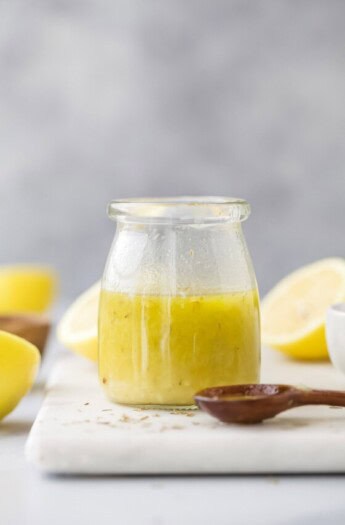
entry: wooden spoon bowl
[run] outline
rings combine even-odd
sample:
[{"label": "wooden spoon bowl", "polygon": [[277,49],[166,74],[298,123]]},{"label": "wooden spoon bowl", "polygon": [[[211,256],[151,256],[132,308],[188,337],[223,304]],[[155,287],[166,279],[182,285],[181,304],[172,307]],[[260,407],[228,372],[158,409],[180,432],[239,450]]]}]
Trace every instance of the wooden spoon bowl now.
[{"label": "wooden spoon bowl", "polygon": [[289,385],[273,384],[249,384],[245,385],[239,385],[215,387],[206,389],[199,392],[194,396],[196,403],[200,409],[226,423],[240,423],[244,424],[257,423],[274,416],[288,409],[305,405],[320,405],[345,406],[345,392],[341,391],[324,390],[304,389],[297,388]]},{"label": "wooden spoon bowl", "polygon": [[39,350],[42,356],[44,351],[52,323],[44,316],[39,314],[17,314],[15,315],[0,315],[0,329],[23,338],[35,345]]}]

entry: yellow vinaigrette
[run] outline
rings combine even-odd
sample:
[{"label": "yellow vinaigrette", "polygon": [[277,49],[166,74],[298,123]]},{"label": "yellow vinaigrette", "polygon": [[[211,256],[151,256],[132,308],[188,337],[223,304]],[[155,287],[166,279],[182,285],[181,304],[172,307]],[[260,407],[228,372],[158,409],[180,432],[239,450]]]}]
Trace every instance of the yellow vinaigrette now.
[{"label": "yellow vinaigrette", "polygon": [[181,406],[194,404],[193,395],[199,390],[207,387],[228,384],[257,383],[259,379],[260,357],[260,330],[258,294],[256,290],[210,295],[190,296],[132,295],[102,290],[101,295],[99,325],[99,368],[100,378],[110,399],[124,404]]}]

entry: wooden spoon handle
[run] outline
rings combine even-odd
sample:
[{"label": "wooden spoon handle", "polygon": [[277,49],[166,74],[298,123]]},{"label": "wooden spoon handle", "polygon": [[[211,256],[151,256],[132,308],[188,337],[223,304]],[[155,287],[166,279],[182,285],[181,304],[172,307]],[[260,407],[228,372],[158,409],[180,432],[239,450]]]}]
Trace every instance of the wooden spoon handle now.
[{"label": "wooden spoon handle", "polygon": [[300,390],[298,395],[296,399],[297,404],[300,405],[313,404],[320,405],[341,406],[345,406],[345,391],[325,390],[312,389],[308,390]]}]

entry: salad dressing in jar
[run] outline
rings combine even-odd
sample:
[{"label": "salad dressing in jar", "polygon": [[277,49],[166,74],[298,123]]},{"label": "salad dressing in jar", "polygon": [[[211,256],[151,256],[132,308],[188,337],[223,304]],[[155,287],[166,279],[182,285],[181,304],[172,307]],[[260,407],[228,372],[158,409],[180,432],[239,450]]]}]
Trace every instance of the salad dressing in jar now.
[{"label": "salad dressing in jar", "polygon": [[212,386],[259,382],[260,356],[260,328],[258,292],[254,273],[242,232],[241,222],[249,216],[249,205],[243,200],[221,198],[188,198],[115,201],[109,205],[109,216],[117,221],[117,230],[103,276],[99,317],[99,376],[108,396],[114,402],[137,405],[188,406],[194,404],[193,395],[199,390]]}]

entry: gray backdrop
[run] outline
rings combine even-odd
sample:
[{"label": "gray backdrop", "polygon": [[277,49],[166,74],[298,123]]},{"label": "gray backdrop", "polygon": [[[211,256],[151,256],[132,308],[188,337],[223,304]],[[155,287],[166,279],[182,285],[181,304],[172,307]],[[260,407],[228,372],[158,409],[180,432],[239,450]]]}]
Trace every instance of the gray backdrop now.
[{"label": "gray backdrop", "polygon": [[295,267],[321,257],[344,254],[345,136],[345,2],[341,0],[260,1],[196,0],[0,0],[0,171],[1,193],[0,220],[0,262],[41,261],[54,264],[61,273],[63,296],[70,298],[99,277],[115,227],[105,216],[106,202],[115,197],[187,194],[220,194],[248,198],[254,211],[245,228],[262,292]]}]

